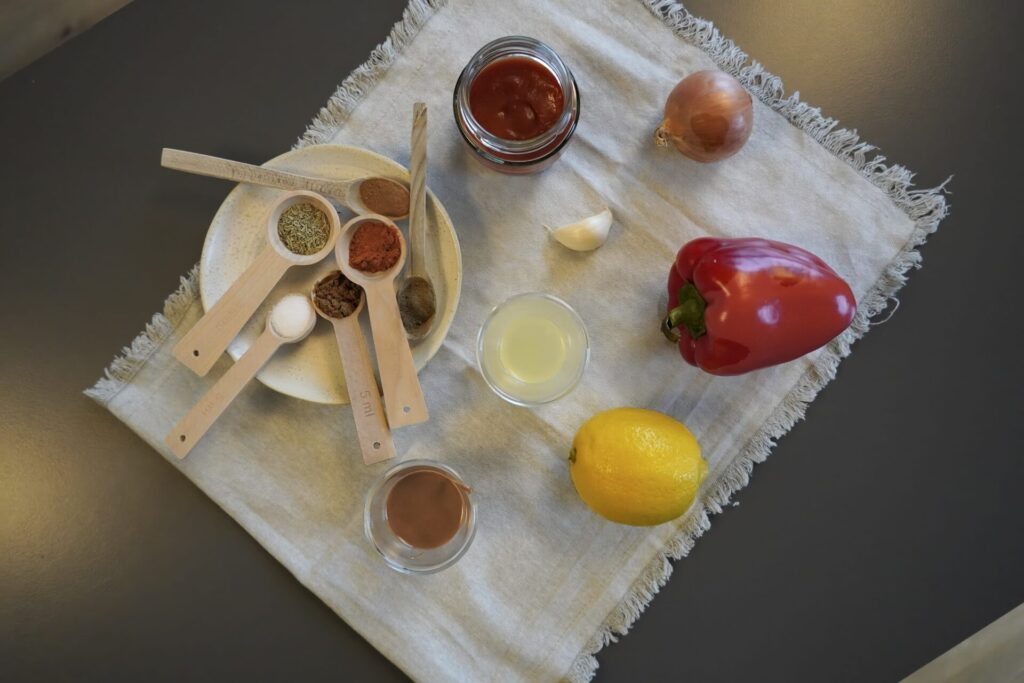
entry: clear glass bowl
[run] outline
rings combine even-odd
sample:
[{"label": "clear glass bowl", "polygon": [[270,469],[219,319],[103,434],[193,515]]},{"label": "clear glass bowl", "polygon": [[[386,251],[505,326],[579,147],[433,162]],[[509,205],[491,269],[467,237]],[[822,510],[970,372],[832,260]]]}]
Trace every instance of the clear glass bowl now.
[{"label": "clear glass bowl", "polygon": [[477,339],[476,351],[478,367],[486,383],[499,396],[510,403],[527,407],[543,405],[567,395],[578,385],[589,362],[590,344],[583,320],[569,304],[555,296],[544,293],[527,293],[511,297],[493,309],[481,327]]},{"label": "clear glass bowl", "polygon": [[[398,464],[387,471],[372,485],[367,495],[364,511],[364,531],[367,538],[390,567],[400,572],[411,574],[428,574],[438,572],[454,564],[468,549],[475,534],[476,507],[474,494],[458,472],[454,468],[435,461],[423,459],[413,459]],[[420,469],[427,469],[435,471],[462,485],[463,513],[458,530],[450,540],[440,547],[425,549],[411,546],[392,531],[387,520],[387,499],[392,488],[407,474]]]}]

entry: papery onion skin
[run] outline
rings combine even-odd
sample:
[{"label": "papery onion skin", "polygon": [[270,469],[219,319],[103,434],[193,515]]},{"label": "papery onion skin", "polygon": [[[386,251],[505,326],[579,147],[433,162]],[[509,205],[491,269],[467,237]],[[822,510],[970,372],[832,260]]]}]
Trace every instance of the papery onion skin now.
[{"label": "papery onion skin", "polygon": [[671,142],[681,153],[699,162],[713,162],[732,156],[741,149],[749,137],[753,127],[753,106],[751,96],[734,77],[717,69],[694,72],[679,82],[667,98],[663,120],[655,135],[656,144],[664,146]]}]

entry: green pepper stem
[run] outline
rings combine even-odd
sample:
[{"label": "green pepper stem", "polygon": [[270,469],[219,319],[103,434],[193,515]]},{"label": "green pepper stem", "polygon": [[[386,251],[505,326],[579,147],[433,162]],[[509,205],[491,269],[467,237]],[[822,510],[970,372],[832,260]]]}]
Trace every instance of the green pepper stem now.
[{"label": "green pepper stem", "polygon": [[707,333],[704,318],[706,306],[706,302],[692,282],[688,282],[678,291],[678,302],[676,307],[670,310],[662,322],[661,328],[664,335],[673,342],[677,342],[682,338],[676,328],[683,326],[694,340]]}]

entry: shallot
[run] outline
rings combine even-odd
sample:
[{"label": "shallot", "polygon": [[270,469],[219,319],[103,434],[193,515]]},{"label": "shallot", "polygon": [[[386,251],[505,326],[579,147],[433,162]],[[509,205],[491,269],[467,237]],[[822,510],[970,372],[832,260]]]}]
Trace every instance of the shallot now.
[{"label": "shallot", "polygon": [[751,96],[736,79],[724,72],[716,70],[697,71],[680,81],[671,92],[666,102],[664,118],[655,135],[656,145],[665,146],[670,142],[684,155],[700,162],[718,161],[733,155],[745,144],[751,133],[753,125],[753,110]]}]

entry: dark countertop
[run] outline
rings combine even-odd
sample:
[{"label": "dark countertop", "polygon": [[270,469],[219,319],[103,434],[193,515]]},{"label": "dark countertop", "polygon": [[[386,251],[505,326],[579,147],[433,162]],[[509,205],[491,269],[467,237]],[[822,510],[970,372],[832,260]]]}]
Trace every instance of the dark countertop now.
[{"label": "dark countertop", "polygon": [[[0,385],[0,680],[274,680],[403,680],[403,675],[298,583],[225,514],[116,419],[81,395],[195,262],[208,221],[229,186],[159,169],[159,150],[166,145],[258,162],[288,149],[343,77],[362,61],[398,17],[404,2],[139,1],[0,84]],[[1024,600],[1024,506],[1022,317],[1016,277],[1024,242],[1019,209],[1022,94],[1014,76],[1024,68],[1022,6],[1015,2],[805,0],[728,3],[688,2],[802,95],[918,173],[920,186],[934,186],[953,173],[951,215],[923,251],[926,265],[902,292],[899,312],[865,338],[796,427],[684,562],[627,638],[601,652],[598,681],[681,679],[704,681],[893,680],[905,676]]]}]

